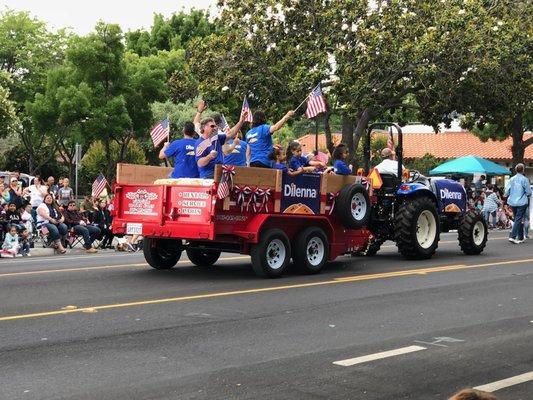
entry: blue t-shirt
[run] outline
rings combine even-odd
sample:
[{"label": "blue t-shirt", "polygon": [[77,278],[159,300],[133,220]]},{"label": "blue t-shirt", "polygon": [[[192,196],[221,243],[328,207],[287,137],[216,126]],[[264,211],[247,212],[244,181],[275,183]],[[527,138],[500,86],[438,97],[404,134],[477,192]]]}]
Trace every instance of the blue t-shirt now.
[{"label": "blue t-shirt", "polygon": [[294,171],[298,170],[301,167],[305,167],[309,166],[309,162],[307,158],[302,156],[298,157],[294,156],[292,156],[289,161],[289,168]]},{"label": "blue t-shirt", "polygon": [[272,163],[272,168],[282,170],[284,172],[288,171],[287,170],[287,168],[286,164],[282,163]]},{"label": "blue t-shirt", "polygon": [[[248,145],[246,141],[241,140],[239,144],[235,146],[235,149],[229,155],[224,155],[223,160],[224,160],[224,164],[238,166],[246,166],[246,153]],[[232,145],[234,140],[232,139],[225,144]]]},{"label": "blue t-shirt", "polygon": [[206,156],[213,150],[218,151],[216,158],[210,161],[206,166],[202,167],[198,166],[200,178],[204,178],[211,179],[214,177],[214,169],[216,164],[223,164],[223,158],[222,147],[226,140],[226,134],[218,134],[206,139],[202,137],[196,140],[196,153],[195,157],[197,162],[201,158]]},{"label": "blue t-shirt", "polygon": [[263,125],[257,126],[249,130],[245,135],[245,139],[249,146],[251,151],[250,163],[259,162],[266,166],[270,165],[269,155],[273,148],[272,136],[270,132],[270,125],[264,123]]},{"label": "blue t-shirt", "polygon": [[174,169],[171,174],[171,178],[195,178],[199,177],[199,173],[195,157],[195,148],[196,140],[191,138],[186,138],[173,141],[165,151],[164,153],[166,157],[174,157]]},{"label": "blue t-shirt", "polygon": [[340,175],[349,175],[351,174],[351,170],[350,169],[343,160],[336,160],[334,163],[333,168],[334,166],[334,173]]}]

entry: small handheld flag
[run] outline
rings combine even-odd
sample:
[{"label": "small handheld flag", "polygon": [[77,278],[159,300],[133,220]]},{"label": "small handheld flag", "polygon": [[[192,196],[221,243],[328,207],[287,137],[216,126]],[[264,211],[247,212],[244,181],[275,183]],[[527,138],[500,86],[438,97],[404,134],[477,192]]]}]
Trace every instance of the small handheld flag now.
[{"label": "small handheld flag", "polygon": [[219,127],[221,130],[227,133],[230,129],[229,125],[223,114],[221,114],[221,123]]},{"label": "small handheld flag", "polygon": [[102,173],[99,173],[92,185],[92,197],[99,197],[99,196],[108,183],[105,177]]},{"label": "small handheld flag", "polygon": [[150,133],[150,135],[154,144],[154,147],[156,147],[169,136],[170,130],[170,122],[168,118],[165,118],[153,127]]},{"label": "small handheld flag", "polygon": [[248,113],[246,117],[245,122],[249,122],[252,123],[253,121],[252,113],[246,97],[244,97],[244,98],[241,111],[241,116],[246,112]]},{"label": "small handheld flag", "polygon": [[305,114],[306,118],[312,118],[323,112],[326,112],[326,105],[324,97],[322,92],[320,82],[313,90],[307,100],[307,108]]},{"label": "small handheld flag", "polygon": [[388,129],[387,146],[389,149],[393,151],[394,149],[394,139],[393,134],[392,127],[389,127]]}]

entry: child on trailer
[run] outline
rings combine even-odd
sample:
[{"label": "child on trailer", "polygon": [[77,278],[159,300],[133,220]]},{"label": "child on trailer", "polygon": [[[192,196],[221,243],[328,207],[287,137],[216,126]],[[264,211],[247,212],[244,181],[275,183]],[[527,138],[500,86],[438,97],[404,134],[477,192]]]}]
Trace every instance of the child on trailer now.
[{"label": "child on trailer", "polygon": [[18,253],[20,248],[19,239],[17,232],[17,227],[14,225],[10,225],[6,234],[2,247],[2,256],[16,257]]},{"label": "child on trailer", "polygon": [[269,155],[269,160],[273,161],[272,162],[272,168],[282,170],[283,172],[287,172],[286,157],[286,156],[280,147],[276,146],[275,146]]},{"label": "child on trailer", "polygon": [[333,152],[333,158],[334,162],[333,166],[335,174],[340,175],[350,175],[353,169],[352,165],[347,166],[345,161],[349,154],[348,149],[345,143],[341,143],[336,146]]},{"label": "child on trailer", "polygon": [[321,168],[325,167],[325,164],[319,161],[310,161],[306,158],[302,156],[302,149],[300,143],[294,141],[289,144],[287,148],[286,155],[288,166],[288,175],[295,176],[305,172],[312,172],[316,171],[317,167]]}]

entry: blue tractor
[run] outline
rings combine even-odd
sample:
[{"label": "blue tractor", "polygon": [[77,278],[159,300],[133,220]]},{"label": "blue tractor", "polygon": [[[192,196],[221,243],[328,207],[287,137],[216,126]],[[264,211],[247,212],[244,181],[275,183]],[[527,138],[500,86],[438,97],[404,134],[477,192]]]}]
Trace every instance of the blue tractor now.
[{"label": "blue tractor", "polygon": [[383,122],[370,125],[367,131],[364,149],[365,170],[368,175],[370,168],[370,147],[372,132],[375,128],[394,127],[398,134],[396,150],[396,158],[398,165],[396,173],[379,173],[383,184],[380,188],[373,191],[374,199],[368,227],[373,236],[366,248],[358,254],[374,256],[385,241],[390,240],[395,242],[399,252],[407,259],[427,259],[433,256],[438,246],[441,232],[457,230],[460,248],[465,254],[472,255],[480,254],[486,245],[488,233],[488,227],[482,215],[477,211],[468,209],[468,203],[465,188],[458,182],[450,179],[425,177],[418,171],[404,171],[402,166],[403,156],[403,136],[401,128],[397,124]]}]

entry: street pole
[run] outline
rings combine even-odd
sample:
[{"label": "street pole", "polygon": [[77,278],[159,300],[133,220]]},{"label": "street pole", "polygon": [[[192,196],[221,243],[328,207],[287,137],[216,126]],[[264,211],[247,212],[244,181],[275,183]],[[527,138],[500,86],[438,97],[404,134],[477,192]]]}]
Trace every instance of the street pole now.
[{"label": "street pole", "polygon": [[77,143],[76,142],[75,149],[75,197],[77,201],[78,195],[78,174],[79,166],[81,159],[81,147],[82,146]]}]

